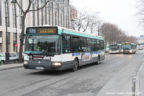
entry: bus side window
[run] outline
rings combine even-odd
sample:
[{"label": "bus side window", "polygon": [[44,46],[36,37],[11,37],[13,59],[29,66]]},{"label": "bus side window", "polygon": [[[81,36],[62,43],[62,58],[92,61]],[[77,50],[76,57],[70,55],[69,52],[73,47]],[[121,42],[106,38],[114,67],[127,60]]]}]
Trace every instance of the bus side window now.
[{"label": "bus side window", "polygon": [[91,42],[92,50],[92,51],[96,51],[95,48],[96,43],[94,39],[93,38]]},{"label": "bus side window", "polygon": [[87,43],[88,47],[87,45],[87,51],[90,51],[88,52],[92,51],[92,39],[87,39]]},{"label": "bus side window", "polygon": [[100,40],[100,47],[99,47],[102,51],[104,48],[104,41],[102,40]]},{"label": "bus side window", "polygon": [[82,50],[81,41],[80,37],[71,36],[71,51],[74,52],[80,52]]},{"label": "bus side window", "polygon": [[87,39],[85,38],[81,38],[81,41],[82,45],[81,43],[82,48],[82,52],[86,52],[87,50]]},{"label": "bus side window", "polygon": [[64,35],[62,37],[62,43],[63,49],[63,53],[70,53],[71,52],[70,43],[70,36]]},{"label": "bus side window", "polygon": [[99,40],[95,40],[97,41],[96,48],[97,52],[100,48],[100,44]]}]

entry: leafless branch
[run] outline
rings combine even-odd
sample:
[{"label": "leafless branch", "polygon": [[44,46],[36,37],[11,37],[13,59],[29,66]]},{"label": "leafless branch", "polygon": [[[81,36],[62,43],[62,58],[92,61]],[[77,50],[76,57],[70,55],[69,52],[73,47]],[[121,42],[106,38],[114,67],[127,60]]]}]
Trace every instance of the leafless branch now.
[{"label": "leafless branch", "polygon": [[78,18],[75,22],[73,26],[75,30],[82,31],[83,32],[90,31],[91,33],[95,33],[92,31],[96,30],[97,32],[98,28],[98,23],[100,20],[98,17],[98,12],[97,12],[93,15],[87,14],[87,12],[86,11],[82,11],[81,13],[80,11]]},{"label": "leafless branch", "polygon": [[25,13],[29,12],[32,4],[31,0],[29,0],[29,4],[25,12],[27,12]]},{"label": "leafless branch", "polygon": [[24,11],[22,7],[18,2],[17,0],[16,1],[16,3],[17,5],[24,14]]},{"label": "leafless branch", "polygon": [[51,0],[47,0],[49,1],[46,1],[44,5],[41,7],[33,10],[29,10],[29,12],[34,11],[38,11],[44,8]]},{"label": "leafless branch", "polygon": [[101,27],[100,29],[106,41],[107,42],[111,44],[116,43],[120,43],[131,42],[136,43],[137,42],[135,37],[129,36],[128,36],[124,33],[127,33],[123,31],[118,28],[115,24],[105,23],[104,23]]}]

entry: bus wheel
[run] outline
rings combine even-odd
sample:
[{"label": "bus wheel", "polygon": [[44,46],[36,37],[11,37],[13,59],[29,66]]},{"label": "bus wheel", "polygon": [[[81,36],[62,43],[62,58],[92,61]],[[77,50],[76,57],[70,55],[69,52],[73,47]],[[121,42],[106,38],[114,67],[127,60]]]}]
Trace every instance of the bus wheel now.
[{"label": "bus wheel", "polygon": [[2,60],[1,63],[4,64],[5,64],[5,61]]},{"label": "bus wheel", "polygon": [[98,56],[98,61],[96,63],[97,65],[100,64],[100,56]]},{"label": "bus wheel", "polygon": [[76,70],[77,72],[79,64],[77,60],[74,60],[73,67],[72,69],[74,73]]}]

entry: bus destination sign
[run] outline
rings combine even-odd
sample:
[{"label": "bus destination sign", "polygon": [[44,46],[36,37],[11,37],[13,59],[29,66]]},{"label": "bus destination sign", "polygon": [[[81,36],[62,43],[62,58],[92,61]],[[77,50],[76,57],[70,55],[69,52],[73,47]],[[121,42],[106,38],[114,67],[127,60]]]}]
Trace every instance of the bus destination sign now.
[{"label": "bus destination sign", "polygon": [[38,29],[39,32],[37,33],[57,33],[57,29],[55,28],[42,28]]},{"label": "bus destination sign", "polygon": [[27,33],[30,34],[35,34],[39,33],[40,34],[44,34],[48,33],[49,34],[53,34],[57,33],[57,28],[55,27],[40,27],[36,28],[28,28]]}]

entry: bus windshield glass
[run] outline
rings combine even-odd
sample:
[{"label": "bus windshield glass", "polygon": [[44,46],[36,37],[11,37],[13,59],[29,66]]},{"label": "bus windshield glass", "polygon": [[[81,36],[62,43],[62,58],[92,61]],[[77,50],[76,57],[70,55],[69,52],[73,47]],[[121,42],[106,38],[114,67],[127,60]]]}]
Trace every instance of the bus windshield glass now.
[{"label": "bus windshield glass", "polygon": [[131,45],[123,45],[123,49],[126,50],[130,50],[131,49]]},{"label": "bus windshield glass", "polygon": [[110,45],[110,49],[115,50],[119,49],[118,48],[118,46],[116,45]]},{"label": "bus windshield glass", "polygon": [[133,49],[136,49],[136,45],[131,45],[132,50]]},{"label": "bus windshield glass", "polygon": [[53,55],[61,53],[60,52],[60,43],[59,36],[55,35],[39,35],[41,36],[35,35],[28,35],[30,36],[26,36],[25,41],[26,39],[25,46],[26,44],[25,51],[26,52],[28,52],[30,54],[36,54],[51,55],[49,56]]}]

